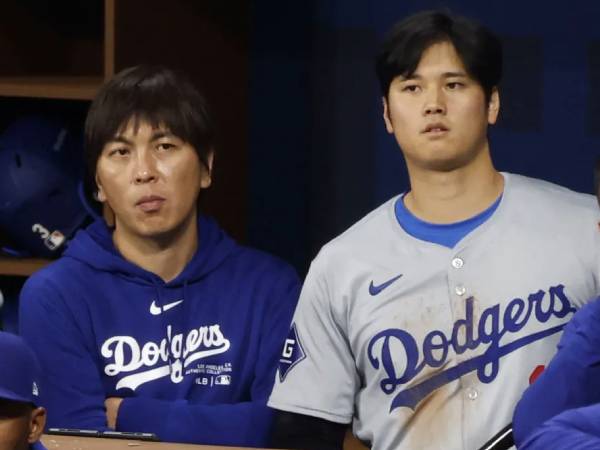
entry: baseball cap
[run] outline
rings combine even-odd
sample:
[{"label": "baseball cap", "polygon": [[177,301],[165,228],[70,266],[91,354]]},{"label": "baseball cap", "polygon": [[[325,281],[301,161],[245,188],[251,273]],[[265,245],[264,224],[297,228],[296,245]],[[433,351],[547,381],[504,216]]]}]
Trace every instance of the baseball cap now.
[{"label": "baseball cap", "polygon": [[41,372],[39,364],[34,353],[21,337],[7,332],[0,332],[0,399],[36,404],[38,403],[39,390],[39,379]]}]

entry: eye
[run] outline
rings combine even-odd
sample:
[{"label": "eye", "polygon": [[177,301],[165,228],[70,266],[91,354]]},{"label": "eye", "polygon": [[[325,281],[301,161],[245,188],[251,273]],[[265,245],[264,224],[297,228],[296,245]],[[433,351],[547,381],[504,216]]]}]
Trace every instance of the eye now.
[{"label": "eye", "polygon": [[447,86],[449,90],[457,90],[465,86],[465,84],[461,82],[455,81],[447,83]]},{"label": "eye", "polygon": [[157,149],[163,151],[167,151],[176,148],[176,145],[172,143],[168,142],[162,142],[157,145]]},{"label": "eye", "polygon": [[119,156],[121,157],[129,155],[130,151],[128,148],[122,147],[118,147],[120,148],[115,148],[110,150],[108,155],[111,156]]},{"label": "eye", "polygon": [[420,86],[415,84],[408,84],[410,85],[405,85],[402,89],[401,88],[402,92],[412,93],[416,93],[420,91]]}]

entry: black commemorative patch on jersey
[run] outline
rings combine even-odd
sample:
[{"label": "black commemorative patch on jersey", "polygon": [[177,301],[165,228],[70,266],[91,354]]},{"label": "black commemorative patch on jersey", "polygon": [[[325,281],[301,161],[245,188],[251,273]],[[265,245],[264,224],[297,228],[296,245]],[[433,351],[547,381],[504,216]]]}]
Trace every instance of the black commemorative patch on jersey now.
[{"label": "black commemorative patch on jersey", "polygon": [[280,358],[278,367],[279,371],[279,379],[282,383],[291,369],[304,359],[307,357],[303,349],[295,323],[292,323],[288,336],[285,341],[281,357]]}]

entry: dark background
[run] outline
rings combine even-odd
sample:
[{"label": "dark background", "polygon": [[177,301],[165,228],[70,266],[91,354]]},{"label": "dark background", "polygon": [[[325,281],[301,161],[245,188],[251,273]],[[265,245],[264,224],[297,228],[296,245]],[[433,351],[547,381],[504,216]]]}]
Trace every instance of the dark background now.
[{"label": "dark background", "polygon": [[[215,180],[202,205],[239,241],[269,251],[291,262],[303,276],[320,247],[382,202],[407,188],[407,177],[403,159],[393,138],[386,133],[381,116],[381,98],[374,72],[374,59],[381,36],[398,20],[421,9],[443,8],[478,19],[498,34],[504,42],[505,64],[499,123],[490,130],[493,159],[498,169],[546,179],[580,191],[592,192],[592,166],[600,151],[600,3],[589,0],[573,0],[567,3],[514,1],[306,0],[291,2],[268,0],[117,0],[115,67],[119,69],[140,62],[161,63],[185,69],[208,96],[219,126]],[[0,16],[0,75],[64,73],[74,75],[102,72],[103,0],[77,1],[9,0]],[[35,112],[61,115],[74,122],[82,122],[89,101],[46,100],[2,97],[0,101],[0,129],[19,115]]]}]

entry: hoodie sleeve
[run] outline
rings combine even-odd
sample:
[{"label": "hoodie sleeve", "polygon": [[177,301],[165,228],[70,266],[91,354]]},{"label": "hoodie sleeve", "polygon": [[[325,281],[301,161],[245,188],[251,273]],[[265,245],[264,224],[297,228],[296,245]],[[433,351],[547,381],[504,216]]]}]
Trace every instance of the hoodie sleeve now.
[{"label": "hoodie sleeve", "polygon": [[535,429],[518,447],[521,450],[560,450],[564,449],[575,450],[594,450],[600,448],[600,404],[589,406],[565,411],[546,422],[541,426]]},{"label": "hoodie sleeve", "polygon": [[596,299],[579,310],[567,325],[558,347],[558,352],[541,375],[524,393],[515,410],[513,421],[513,431],[516,443],[519,447],[531,433],[549,419],[566,410],[589,405],[600,402],[600,300]]},{"label": "hoodie sleeve", "polygon": [[251,389],[251,400],[246,402],[212,405],[195,404],[185,400],[171,401],[146,398],[125,398],[118,409],[117,429],[123,431],[155,432],[162,441],[168,441],[240,446],[265,447],[269,441],[274,412],[266,404],[273,385],[278,360],[292,317],[299,293],[300,283],[295,271],[286,265],[282,273],[281,269],[265,283],[272,286],[266,294],[267,299],[260,328],[253,332],[261,333],[258,355],[254,369],[254,378]]},{"label": "hoodie sleeve", "polygon": [[60,288],[53,283],[53,278],[43,271],[28,279],[21,291],[20,300],[19,323],[20,333],[36,353],[42,367],[43,377],[40,389],[40,404],[48,410],[47,427],[54,427],[92,429],[107,429],[106,421],[103,386],[93,358],[94,351],[88,346],[86,338],[79,327],[77,319],[62,298]]}]

